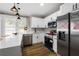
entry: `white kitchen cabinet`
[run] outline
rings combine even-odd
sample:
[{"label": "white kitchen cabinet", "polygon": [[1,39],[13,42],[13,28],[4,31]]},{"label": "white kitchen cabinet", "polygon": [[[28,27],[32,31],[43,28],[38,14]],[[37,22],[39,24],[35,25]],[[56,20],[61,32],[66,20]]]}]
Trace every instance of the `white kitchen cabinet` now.
[{"label": "white kitchen cabinet", "polygon": [[56,54],[57,52],[57,35],[54,35],[53,38],[53,49]]},{"label": "white kitchen cabinet", "polygon": [[48,28],[48,22],[55,21],[56,21],[57,17],[59,14],[58,15],[59,11],[56,12],[50,15],[45,18],[44,17],[45,21],[46,28]]},{"label": "white kitchen cabinet", "polygon": [[42,21],[41,19],[40,27],[43,28],[48,28],[46,22],[44,18]]},{"label": "white kitchen cabinet", "polygon": [[45,21],[46,20],[42,19],[40,20],[39,21],[39,28],[47,28],[45,22]]},{"label": "white kitchen cabinet", "polygon": [[73,6],[73,10],[76,11],[76,10],[79,11],[79,3],[74,3]]},{"label": "white kitchen cabinet", "polygon": [[32,41],[33,39],[33,44],[43,42],[44,38],[44,34],[41,34],[37,33],[39,34],[36,33],[34,35],[33,33],[33,37]]},{"label": "white kitchen cabinet", "polygon": [[67,14],[68,13],[72,11],[73,11],[73,3],[64,3],[64,4],[60,6],[61,15]]},{"label": "white kitchen cabinet", "polygon": [[44,19],[45,23],[44,21],[45,25],[45,28],[48,28],[48,23],[46,19]]},{"label": "white kitchen cabinet", "polygon": [[33,44],[38,43],[38,36],[37,38],[38,35],[37,34],[33,34],[33,36],[32,40]]},{"label": "white kitchen cabinet", "polygon": [[77,3],[77,8],[79,11],[79,3]]},{"label": "white kitchen cabinet", "polygon": [[31,28],[45,28],[46,27],[45,22],[43,18],[32,17],[31,20]]},{"label": "white kitchen cabinet", "polygon": [[58,17],[54,14],[51,15],[45,18],[45,20],[47,23],[52,21],[56,21],[56,17]]},{"label": "white kitchen cabinet", "polygon": [[31,28],[37,28],[38,24],[38,19],[34,17],[32,17],[31,20]]},{"label": "white kitchen cabinet", "polygon": [[44,34],[43,33],[39,33],[41,34],[38,34],[38,42],[43,42],[44,38]]},{"label": "white kitchen cabinet", "polygon": [[0,18],[0,38],[1,36],[1,16]]}]

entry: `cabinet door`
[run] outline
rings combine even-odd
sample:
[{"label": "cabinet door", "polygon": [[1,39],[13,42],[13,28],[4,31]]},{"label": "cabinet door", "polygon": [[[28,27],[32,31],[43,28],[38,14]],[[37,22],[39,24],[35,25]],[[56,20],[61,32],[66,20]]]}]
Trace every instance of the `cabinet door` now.
[{"label": "cabinet door", "polygon": [[37,23],[36,19],[31,19],[31,28],[36,28],[37,27]]},{"label": "cabinet door", "polygon": [[61,7],[60,5],[61,15],[62,15],[66,14],[72,11],[73,9],[73,3],[67,3],[63,4]]},{"label": "cabinet door", "polygon": [[44,34],[42,33],[40,34],[38,34],[38,43],[42,42],[43,43],[44,38]]},{"label": "cabinet door", "polygon": [[43,42],[44,38],[44,34],[33,34],[33,43],[38,43]]},{"label": "cabinet door", "polygon": [[47,21],[49,21],[45,18],[46,19],[42,19],[40,23],[41,28],[47,28]]},{"label": "cabinet door", "polygon": [[44,19],[41,19],[39,24],[41,28],[45,28],[45,23]]},{"label": "cabinet door", "polygon": [[44,45],[45,34],[45,33],[41,35],[42,37],[42,41]]},{"label": "cabinet door", "polygon": [[[0,19],[0,38],[1,36],[1,17]],[[1,41],[1,37],[0,39]]]},{"label": "cabinet door", "polygon": [[43,19],[41,18],[32,17],[31,22],[31,27],[34,28],[42,28],[42,27],[44,23],[43,24]]},{"label": "cabinet door", "polygon": [[54,52],[58,53],[57,52],[57,36],[53,36],[53,48]]},{"label": "cabinet door", "polygon": [[77,3],[77,8],[79,11],[79,3]]},{"label": "cabinet door", "polygon": [[44,19],[38,19],[37,22],[37,28],[45,28],[45,23]]},{"label": "cabinet door", "polygon": [[37,34],[33,34],[33,41],[32,39],[33,43],[33,44],[38,43],[38,38]]}]

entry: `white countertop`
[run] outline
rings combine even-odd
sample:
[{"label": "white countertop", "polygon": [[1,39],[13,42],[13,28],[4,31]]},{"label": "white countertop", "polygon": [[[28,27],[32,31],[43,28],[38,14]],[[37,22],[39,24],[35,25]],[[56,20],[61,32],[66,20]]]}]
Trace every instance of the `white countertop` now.
[{"label": "white countertop", "polygon": [[53,39],[53,36],[51,35],[46,34],[44,35],[50,38]]},{"label": "white countertop", "polygon": [[19,34],[15,35],[12,35],[5,37],[4,36],[0,42],[0,49],[9,48],[10,47],[21,46],[21,43],[23,34]]}]

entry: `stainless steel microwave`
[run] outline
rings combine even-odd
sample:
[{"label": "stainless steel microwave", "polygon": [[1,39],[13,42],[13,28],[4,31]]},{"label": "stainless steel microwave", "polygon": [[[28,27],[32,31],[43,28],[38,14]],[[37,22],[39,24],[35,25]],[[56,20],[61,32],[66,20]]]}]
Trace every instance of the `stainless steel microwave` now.
[{"label": "stainless steel microwave", "polygon": [[56,28],[57,26],[57,22],[55,21],[51,21],[53,22],[48,22],[48,28]]}]

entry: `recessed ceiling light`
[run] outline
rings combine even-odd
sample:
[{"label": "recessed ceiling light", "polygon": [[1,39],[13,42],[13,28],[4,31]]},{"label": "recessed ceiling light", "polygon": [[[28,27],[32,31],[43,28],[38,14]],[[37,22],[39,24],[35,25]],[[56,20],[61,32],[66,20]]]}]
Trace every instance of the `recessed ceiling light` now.
[{"label": "recessed ceiling light", "polygon": [[44,6],[44,3],[40,3],[40,6]]}]

